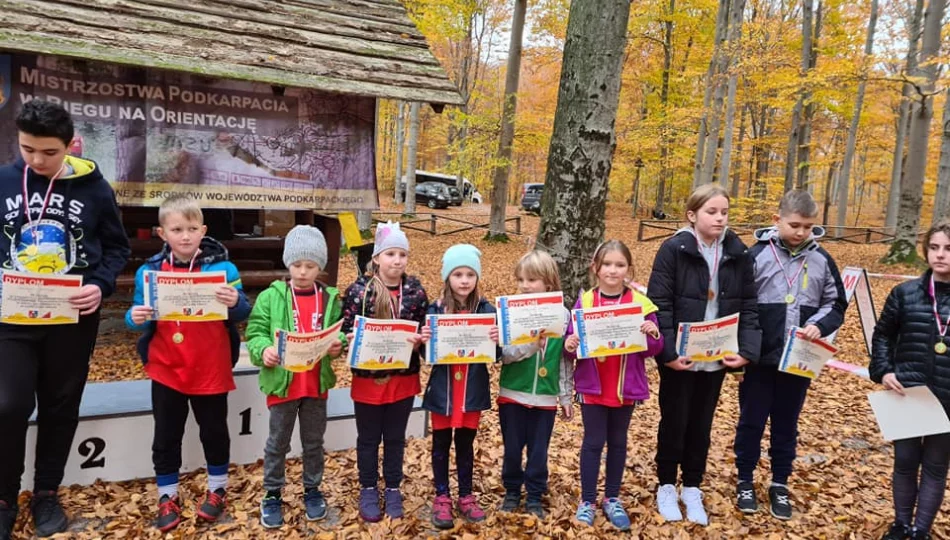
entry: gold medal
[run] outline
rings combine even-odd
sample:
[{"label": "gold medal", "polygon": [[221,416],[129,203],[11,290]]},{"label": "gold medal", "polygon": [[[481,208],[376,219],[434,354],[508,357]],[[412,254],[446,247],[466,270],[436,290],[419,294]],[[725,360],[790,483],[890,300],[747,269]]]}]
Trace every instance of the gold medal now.
[{"label": "gold medal", "polygon": [[787,304],[791,304],[795,301],[795,297],[790,293],[786,295],[784,299]]},{"label": "gold medal", "polygon": [[939,354],[944,354],[948,351],[948,347],[944,342],[940,341],[940,342],[936,343],[934,347],[935,352]]},{"label": "gold medal", "polygon": [[173,334],[172,339],[175,344],[180,344],[184,341],[184,337],[182,333],[181,332],[177,332]]},{"label": "gold medal", "polygon": [[548,373],[548,371],[545,367],[541,367],[538,371],[538,375],[541,377],[546,377]]},{"label": "gold medal", "polygon": [[708,300],[710,301],[714,300],[715,296],[716,296],[713,290],[711,289],[712,288],[708,289]]},{"label": "gold medal", "polygon": [[463,377],[463,375],[461,371],[456,371],[455,374],[455,380],[457,381],[461,381]]},{"label": "gold medal", "polygon": [[602,363],[606,362],[607,358],[605,357],[600,357],[596,360],[598,360],[598,362]]},{"label": "gold medal", "polygon": [[385,376],[378,378],[374,379],[376,385],[382,386],[388,383],[390,379],[390,376]]}]

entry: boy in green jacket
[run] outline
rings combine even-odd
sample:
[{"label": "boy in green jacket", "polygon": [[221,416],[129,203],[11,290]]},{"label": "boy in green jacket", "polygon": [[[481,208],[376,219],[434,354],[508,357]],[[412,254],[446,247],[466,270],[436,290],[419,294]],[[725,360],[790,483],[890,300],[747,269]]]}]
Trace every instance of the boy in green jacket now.
[{"label": "boy in green jacket", "polygon": [[299,416],[303,458],[304,500],[307,520],[315,521],[327,516],[326,501],[319,489],[324,469],[324,436],[326,428],[328,389],[334,386],[336,379],[330,360],[340,356],[346,339],[342,332],[323,358],[315,359],[306,371],[291,371],[283,367],[273,339],[277,330],[303,334],[329,328],[341,318],[341,306],[338,290],[316,281],[327,262],[327,247],[324,236],[317,228],[301,225],[291,230],[285,238],[283,261],[290,271],[289,280],[276,281],[258,296],[248,322],[246,333],[248,350],[253,364],[260,367],[260,388],[267,397],[267,405],[270,412],[269,436],[265,446],[264,469],[264,488],[266,492],[261,504],[261,524],[268,529],[283,526],[281,491],[285,482],[285,462],[295,424]]}]

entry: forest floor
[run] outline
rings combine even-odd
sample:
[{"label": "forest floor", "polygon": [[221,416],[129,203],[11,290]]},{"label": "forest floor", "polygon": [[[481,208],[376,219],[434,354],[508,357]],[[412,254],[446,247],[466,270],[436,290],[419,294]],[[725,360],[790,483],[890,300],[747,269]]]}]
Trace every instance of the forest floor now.
[{"label": "forest floor", "polygon": [[[477,525],[461,524],[447,533],[434,530],[429,521],[433,493],[429,439],[410,439],[406,449],[404,490],[406,519],[366,525],[357,516],[358,485],[354,450],[327,453],[323,488],[332,509],[328,521],[310,524],[302,517],[298,480],[302,471],[299,460],[290,460],[285,501],[285,526],[277,532],[266,532],[260,525],[258,507],[262,493],[262,463],[231,467],[228,518],[216,525],[197,524],[193,510],[205,487],[204,473],[191,474],[181,480],[186,520],[164,538],[413,538],[434,537],[471,539],[478,538],[669,538],[864,539],[879,538],[892,519],[890,487],[893,448],[881,438],[865,394],[880,388],[855,375],[827,368],[813,384],[802,415],[796,470],[790,482],[796,514],[790,522],[777,521],[763,508],[752,516],[740,514],[733,506],[736,476],[732,446],[737,418],[737,383],[729,377],[725,382],[713,430],[704,492],[711,525],[704,527],[685,523],[665,524],[654,509],[655,473],[653,461],[659,415],[656,394],[658,384],[655,366],[648,366],[652,397],[635,411],[629,434],[627,466],[621,496],[634,523],[630,534],[615,534],[599,512],[594,528],[581,525],[572,519],[580,495],[578,459],[582,430],[579,412],[571,422],[558,419],[550,449],[550,492],[545,501],[550,514],[543,522],[524,514],[505,514],[496,510],[504,494],[500,476],[503,449],[496,411],[485,412],[476,444],[475,490],[488,513],[487,521]],[[61,492],[66,509],[75,519],[67,536],[71,538],[163,538],[152,526],[157,506],[155,485],[149,480],[66,487]],[[484,244],[482,230],[437,237],[410,230],[410,272],[420,276],[431,297],[439,294],[441,255],[450,244],[469,241],[483,250],[482,293],[489,298],[514,292],[513,266],[537,230],[538,218],[522,215],[522,233],[507,244]],[[135,336],[113,325],[102,334],[92,362],[91,382],[145,378],[134,349]],[[659,241],[636,242],[637,224],[625,206],[609,206],[606,237],[624,240],[634,251],[635,280],[646,283]],[[825,246],[840,266],[861,266],[871,272],[917,274],[917,268],[882,266],[878,261],[886,252],[885,245],[856,245],[825,242]],[[850,307],[837,343],[842,348],[839,359],[866,367],[868,358],[855,305]],[[871,279],[877,310],[897,280]],[[950,502],[945,504],[934,530],[936,538],[950,538]],[[767,435],[759,471],[758,499],[767,501]],[[339,282],[343,287],[355,278],[355,264],[349,257],[341,261]],[[488,206],[434,212],[451,216],[482,214],[487,224]],[[349,386],[349,370],[338,366],[339,386]],[[19,524],[32,534],[27,511],[22,510]],[[111,314],[119,314],[127,307],[113,302],[106,306]]]}]

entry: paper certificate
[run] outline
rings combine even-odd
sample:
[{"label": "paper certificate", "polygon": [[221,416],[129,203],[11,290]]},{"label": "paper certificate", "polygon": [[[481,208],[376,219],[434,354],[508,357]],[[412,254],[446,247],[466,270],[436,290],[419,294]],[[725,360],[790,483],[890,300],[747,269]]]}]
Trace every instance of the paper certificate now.
[{"label": "paper certificate", "polygon": [[882,433],[884,440],[889,441],[926,436],[950,432],[950,421],[942,405],[929,388],[925,386],[905,387],[903,396],[894,391],[888,390],[868,393],[869,401]]},{"label": "paper certificate", "polygon": [[44,275],[7,271],[2,273],[2,285],[0,285],[0,322],[8,324],[23,325],[53,325],[78,323],[79,310],[71,306],[68,299],[77,294],[82,286],[82,275]]},{"label": "paper certificate", "polygon": [[646,337],[639,328],[644,324],[643,307],[637,303],[618,306],[612,306],[572,310],[572,318],[580,343],[578,350],[578,358],[588,358],[612,356],[644,351],[647,347]]},{"label": "paper certificate", "polygon": [[326,356],[332,344],[339,341],[339,334],[343,321],[341,320],[328,328],[314,333],[295,333],[282,330],[275,331],[275,343],[280,359],[280,365],[289,371],[296,372],[303,372],[311,370],[319,360]]},{"label": "paper certificate", "polygon": [[710,321],[693,323],[679,323],[676,341],[678,355],[688,357],[691,362],[713,362],[721,360],[727,355],[736,354],[738,350],[738,333],[739,313]]},{"label": "paper certificate", "polygon": [[489,334],[495,323],[495,314],[476,314],[472,315],[427,315],[426,324],[431,330],[432,334],[426,350],[426,363],[431,365],[442,364],[460,364],[491,363],[495,361],[497,344],[492,340]]},{"label": "paper certificate", "polygon": [[412,336],[418,333],[418,323],[397,319],[374,319],[356,316],[353,328],[354,337],[349,350],[348,361],[349,367],[368,370],[382,370],[405,369],[409,367],[413,346],[408,340]]},{"label": "paper certificate", "polygon": [[545,293],[504,296],[497,298],[498,317],[501,343],[503,346],[529,343],[538,339],[540,330],[543,337],[558,337],[563,335],[565,323],[565,317],[562,292]]},{"label": "paper certificate", "polygon": [[199,272],[193,273],[146,271],[143,276],[145,305],[153,309],[152,320],[188,322],[198,322],[228,320],[228,308],[216,299],[216,290],[227,283],[225,272]]},{"label": "paper certificate", "polygon": [[799,327],[791,327],[786,336],[785,346],[779,364],[779,370],[788,373],[812,379],[816,379],[827,361],[831,359],[838,351],[838,349],[822,340],[809,340]]}]

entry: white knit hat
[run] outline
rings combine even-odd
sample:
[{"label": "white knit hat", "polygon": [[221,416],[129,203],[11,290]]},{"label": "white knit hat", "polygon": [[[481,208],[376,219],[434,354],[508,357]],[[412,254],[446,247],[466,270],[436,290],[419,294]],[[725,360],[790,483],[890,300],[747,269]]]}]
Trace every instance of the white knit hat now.
[{"label": "white knit hat", "polygon": [[388,220],[387,223],[381,223],[377,225],[375,236],[373,255],[374,257],[379,254],[389,249],[396,248],[402,249],[408,252],[409,248],[408,240],[404,232],[401,231],[400,226],[398,222],[394,223]]}]

